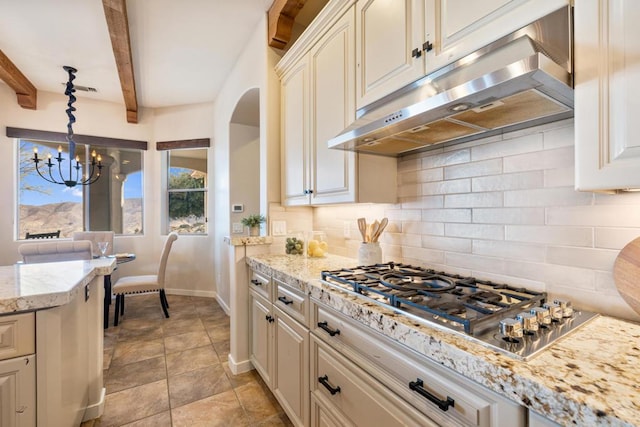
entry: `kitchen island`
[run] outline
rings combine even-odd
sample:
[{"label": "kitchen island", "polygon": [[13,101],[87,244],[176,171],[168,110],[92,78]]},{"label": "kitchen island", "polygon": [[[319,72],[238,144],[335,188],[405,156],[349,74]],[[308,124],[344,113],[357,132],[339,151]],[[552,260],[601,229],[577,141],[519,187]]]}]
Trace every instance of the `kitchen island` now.
[{"label": "kitchen island", "polygon": [[115,258],[102,258],[89,261],[74,261],[36,264],[18,264],[0,267],[0,322],[3,332],[0,350],[1,377],[13,377],[11,381],[4,381],[3,387],[13,387],[17,399],[1,400],[2,413],[9,414],[8,425],[74,426],[85,420],[100,417],[104,405],[103,370],[103,323],[104,276],[112,273],[116,264]]},{"label": "kitchen island", "polygon": [[431,360],[529,409],[531,420],[535,419],[543,425],[547,419],[561,425],[590,425],[633,426],[640,422],[640,392],[637,384],[640,377],[640,325],[604,316],[599,317],[569,334],[531,360],[525,362],[490,349],[463,336],[413,321],[409,318],[379,305],[330,287],[320,282],[321,271],[356,266],[357,260],[337,256],[315,259],[286,255],[256,255],[246,259],[251,269],[293,286],[321,303]]}]

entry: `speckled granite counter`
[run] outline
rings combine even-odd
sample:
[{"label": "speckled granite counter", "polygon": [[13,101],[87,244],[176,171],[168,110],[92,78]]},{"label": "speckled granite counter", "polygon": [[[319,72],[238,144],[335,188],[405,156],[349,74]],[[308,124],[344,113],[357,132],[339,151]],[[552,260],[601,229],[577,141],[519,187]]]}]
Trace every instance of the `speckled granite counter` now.
[{"label": "speckled granite counter", "polygon": [[32,264],[17,264],[9,266],[0,266],[0,314],[6,314],[23,311],[40,309],[63,305],[72,301],[83,288],[87,284],[96,276],[111,274],[116,264],[115,258],[102,258],[89,261],[75,261]]},{"label": "speckled granite counter", "polygon": [[640,426],[640,325],[602,316],[570,334],[529,362],[520,361],[491,350],[464,337],[416,323],[381,306],[323,285],[319,279],[322,271],[358,265],[355,259],[332,256],[316,259],[285,255],[258,255],[246,259],[251,268],[298,286],[304,292],[356,320],[494,391],[509,398],[562,425],[583,426]]},{"label": "speckled granite counter", "polygon": [[226,236],[223,241],[230,246],[241,246],[264,245],[273,244],[273,238],[270,236]]}]

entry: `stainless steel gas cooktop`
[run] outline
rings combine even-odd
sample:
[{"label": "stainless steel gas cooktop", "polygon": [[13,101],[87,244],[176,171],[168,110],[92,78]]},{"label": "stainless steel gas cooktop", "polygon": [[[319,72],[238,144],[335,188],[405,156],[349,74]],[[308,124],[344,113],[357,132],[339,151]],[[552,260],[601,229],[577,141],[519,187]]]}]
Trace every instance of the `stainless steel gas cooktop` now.
[{"label": "stainless steel gas cooktop", "polygon": [[575,310],[570,301],[557,299],[549,302],[546,293],[529,290],[525,288],[496,283],[398,263],[387,263],[322,272],[323,281],[333,287],[358,295],[429,325],[435,325],[467,337],[493,349],[523,360],[528,360],[563,336],[596,317],[596,313]]}]

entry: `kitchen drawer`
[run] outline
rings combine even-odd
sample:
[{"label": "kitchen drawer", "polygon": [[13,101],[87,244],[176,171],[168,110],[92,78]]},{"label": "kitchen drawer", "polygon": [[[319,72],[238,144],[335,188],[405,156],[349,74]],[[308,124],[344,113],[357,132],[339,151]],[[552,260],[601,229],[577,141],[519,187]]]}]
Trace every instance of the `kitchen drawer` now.
[{"label": "kitchen drawer", "polygon": [[366,373],[316,337],[311,337],[312,350],[312,373],[310,382],[312,395],[326,407],[336,409],[328,413],[340,413],[350,422],[345,425],[378,426],[424,426],[437,427],[437,425],[429,420]]},{"label": "kitchen drawer", "polygon": [[3,360],[25,355],[35,353],[35,317],[34,313],[25,313],[20,314],[0,316],[0,360]]},{"label": "kitchen drawer", "polygon": [[[313,333],[360,366],[416,408],[440,424],[451,425],[457,422],[466,425],[482,427],[513,427],[526,425],[526,408],[495,393],[409,349],[373,330],[352,320],[332,309],[313,303]],[[444,410],[439,408],[437,404],[424,396],[428,393],[445,406],[448,399],[452,399],[454,403]]]},{"label": "kitchen drawer", "polygon": [[250,289],[253,289],[259,294],[265,298],[270,302],[274,301],[273,300],[272,293],[272,282],[270,277],[255,271],[252,271],[251,275],[250,284]]},{"label": "kitchen drawer", "polygon": [[273,280],[275,287],[275,295],[274,304],[286,313],[304,325],[308,327],[309,298],[301,292],[289,286],[280,280],[275,279]]}]

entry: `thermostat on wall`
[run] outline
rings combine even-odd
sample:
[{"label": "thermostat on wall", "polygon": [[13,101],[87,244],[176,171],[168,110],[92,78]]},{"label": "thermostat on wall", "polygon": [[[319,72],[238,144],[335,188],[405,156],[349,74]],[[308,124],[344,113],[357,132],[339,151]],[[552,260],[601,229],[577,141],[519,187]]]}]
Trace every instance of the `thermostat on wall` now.
[{"label": "thermostat on wall", "polygon": [[244,207],[243,204],[232,204],[232,209],[230,210],[234,213],[240,213],[244,211]]}]

